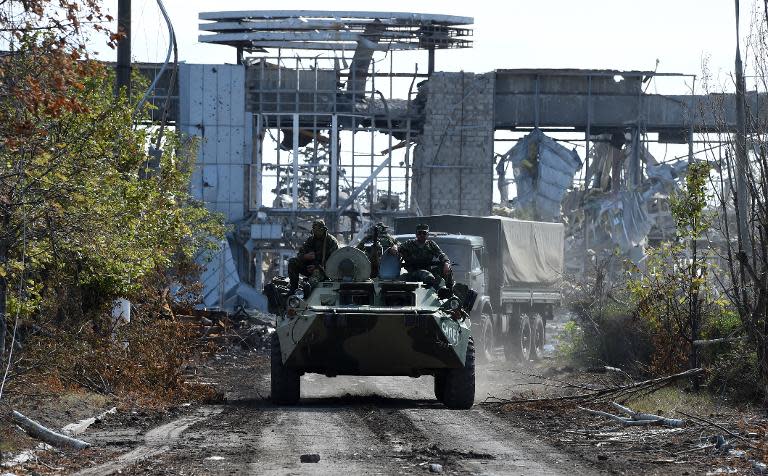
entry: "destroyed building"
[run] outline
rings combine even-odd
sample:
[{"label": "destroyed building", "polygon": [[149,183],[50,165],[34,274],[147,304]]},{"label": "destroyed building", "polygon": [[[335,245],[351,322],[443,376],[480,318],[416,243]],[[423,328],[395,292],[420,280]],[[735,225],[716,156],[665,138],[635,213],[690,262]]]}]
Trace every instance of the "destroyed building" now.
[{"label": "destroyed building", "polygon": [[[449,213],[483,216],[495,213],[525,218],[566,223],[568,272],[584,271],[587,257],[618,251],[638,263],[649,240],[669,239],[673,234],[666,198],[682,178],[693,153],[694,133],[726,131],[736,126],[730,96],[648,94],[646,83],[657,76],[683,80],[691,75],[642,71],[551,69],[500,69],[485,73],[440,71],[438,61],[451,64],[451,49],[472,48],[472,18],[435,14],[377,12],[269,11],[202,12],[199,42],[232,46],[231,64],[180,64],[176,75],[179,94],[171,118],[179,131],[196,142],[196,164],[191,186],[194,196],[225,217],[232,227],[220,251],[200,258],[204,265],[205,307],[266,306],[260,292],[266,278],[286,272],[286,260],[308,233],[310,221],[322,217],[342,240],[354,244],[375,221],[391,222],[395,217]],[[656,160],[649,151],[649,143],[689,145],[689,155],[671,160]],[[726,115],[717,122],[711,112],[717,102]],[[750,108],[766,107],[750,96]]]}]

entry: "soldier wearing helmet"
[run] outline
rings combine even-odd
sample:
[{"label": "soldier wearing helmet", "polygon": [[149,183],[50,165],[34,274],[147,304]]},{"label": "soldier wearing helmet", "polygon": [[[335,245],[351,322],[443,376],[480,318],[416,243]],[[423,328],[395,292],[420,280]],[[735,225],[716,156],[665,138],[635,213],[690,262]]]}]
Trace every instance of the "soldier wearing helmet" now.
[{"label": "soldier wearing helmet", "polygon": [[288,272],[290,283],[290,293],[295,292],[298,287],[299,277],[300,274],[309,277],[318,277],[318,275],[324,273],[322,269],[331,253],[338,249],[338,243],[335,237],[328,233],[324,220],[315,220],[312,225],[312,235],[306,240],[297,253],[297,257],[291,258],[288,262]]},{"label": "soldier wearing helmet", "polygon": [[419,224],[416,228],[416,239],[409,240],[399,247],[399,253],[403,260],[407,272],[404,279],[421,281],[429,285],[438,286],[440,279],[444,277],[447,289],[453,289],[453,280],[450,260],[434,241],[428,240],[429,226],[425,224]]}]

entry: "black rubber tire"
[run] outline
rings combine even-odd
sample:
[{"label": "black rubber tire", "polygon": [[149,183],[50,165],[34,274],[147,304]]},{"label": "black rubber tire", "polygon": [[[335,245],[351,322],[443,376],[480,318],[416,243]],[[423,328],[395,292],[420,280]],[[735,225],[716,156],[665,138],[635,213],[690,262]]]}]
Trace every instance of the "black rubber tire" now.
[{"label": "black rubber tire", "polygon": [[442,371],[437,371],[434,376],[434,393],[437,400],[442,403],[444,399],[445,383],[445,377]]},{"label": "black rubber tire", "polygon": [[442,401],[445,406],[452,409],[467,409],[471,408],[474,402],[475,392],[475,350],[473,340],[471,336],[469,339],[464,367],[445,370]]},{"label": "black rubber tire", "polygon": [[519,360],[524,365],[529,365],[531,360],[533,330],[531,318],[527,314],[523,314],[520,316],[519,327],[519,332],[517,336],[516,342],[519,347]]},{"label": "black rubber tire", "polygon": [[527,314],[520,314],[522,315],[512,317],[512,325],[515,326],[506,336],[504,343],[504,350],[507,361],[514,362],[519,362],[525,365],[529,365],[531,357],[532,337],[532,324]]},{"label": "black rubber tire", "polygon": [[544,348],[546,337],[544,320],[540,314],[535,314],[532,319],[532,334],[531,357],[532,361],[538,361],[543,358]]},{"label": "black rubber tire", "polygon": [[276,332],[271,335],[271,399],[273,403],[280,405],[294,405],[299,402],[300,394],[300,375],[296,370],[288,368],[283,364],[279,339]]},{"label": "black rubber tire", "polygon": [[504,354],[509,362],[519,362],[525,365],[530,364],[531,356],[531,338],[532,332],[531,321],[527,314],[521,314],[512,318],[512,325],[515,326],[507,336],[507,338],[504,342]]},{"label": "black rubber tire", "polygon": [[480,316],[477,324],[473,324],[473,336],[476,336],[478,343],[476,357],[478,363],[487,363],[492,360],[495,347],[494,329],[491,315],[483,313]]}]

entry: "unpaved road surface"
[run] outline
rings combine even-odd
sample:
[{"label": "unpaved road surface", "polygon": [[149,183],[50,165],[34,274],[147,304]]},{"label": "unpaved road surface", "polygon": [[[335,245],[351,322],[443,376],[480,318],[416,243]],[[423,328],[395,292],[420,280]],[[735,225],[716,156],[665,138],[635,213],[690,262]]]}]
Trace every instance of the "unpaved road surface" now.
[{"label": "unpaved road surface", "polygon": [[[104,464],[86,469],[83,474],[209,474],[429,474],[431,464],[441,464],[442,474],[596,474],[597,469],[560,452],[506,420],[479,406],[467,411],[447,409],[433,399],[432,378],[356,377],[328,378],[316,375],[302,376],[302,401],[295,407],[274,406],[269,401],[268,357],[251,354],[226,357],[207,371],[206,379],[218,385],[225,393],[224,404],[190,407],[181,416],[144,434],[143,438],[133,436],[127,453]],[[504,368],[498,365],[479,368],[477,397],[479,401],[489,392],[503,392],[514,383],[506,380]],[[106,427],[89,435],[96,444],[116,438]],[[321,458],[318,463],[301,463],[301,455],[316,454]]]}]

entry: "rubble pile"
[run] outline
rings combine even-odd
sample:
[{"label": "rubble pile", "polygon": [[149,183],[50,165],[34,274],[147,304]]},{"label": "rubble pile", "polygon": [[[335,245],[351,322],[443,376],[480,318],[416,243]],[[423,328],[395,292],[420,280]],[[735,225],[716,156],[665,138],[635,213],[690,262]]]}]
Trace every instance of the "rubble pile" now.
[{"label": "rubble pile", "polygon": [[247,350],[264,350],[269,348],[269,337],[275,328],[275,316],[255,310],[238,307],[233,313],[218,309],[195,309],[188,315],[176,316],[192,325],[197,326],[202,340],[213,345],[218,348],[231,347],[237,347]]}]

